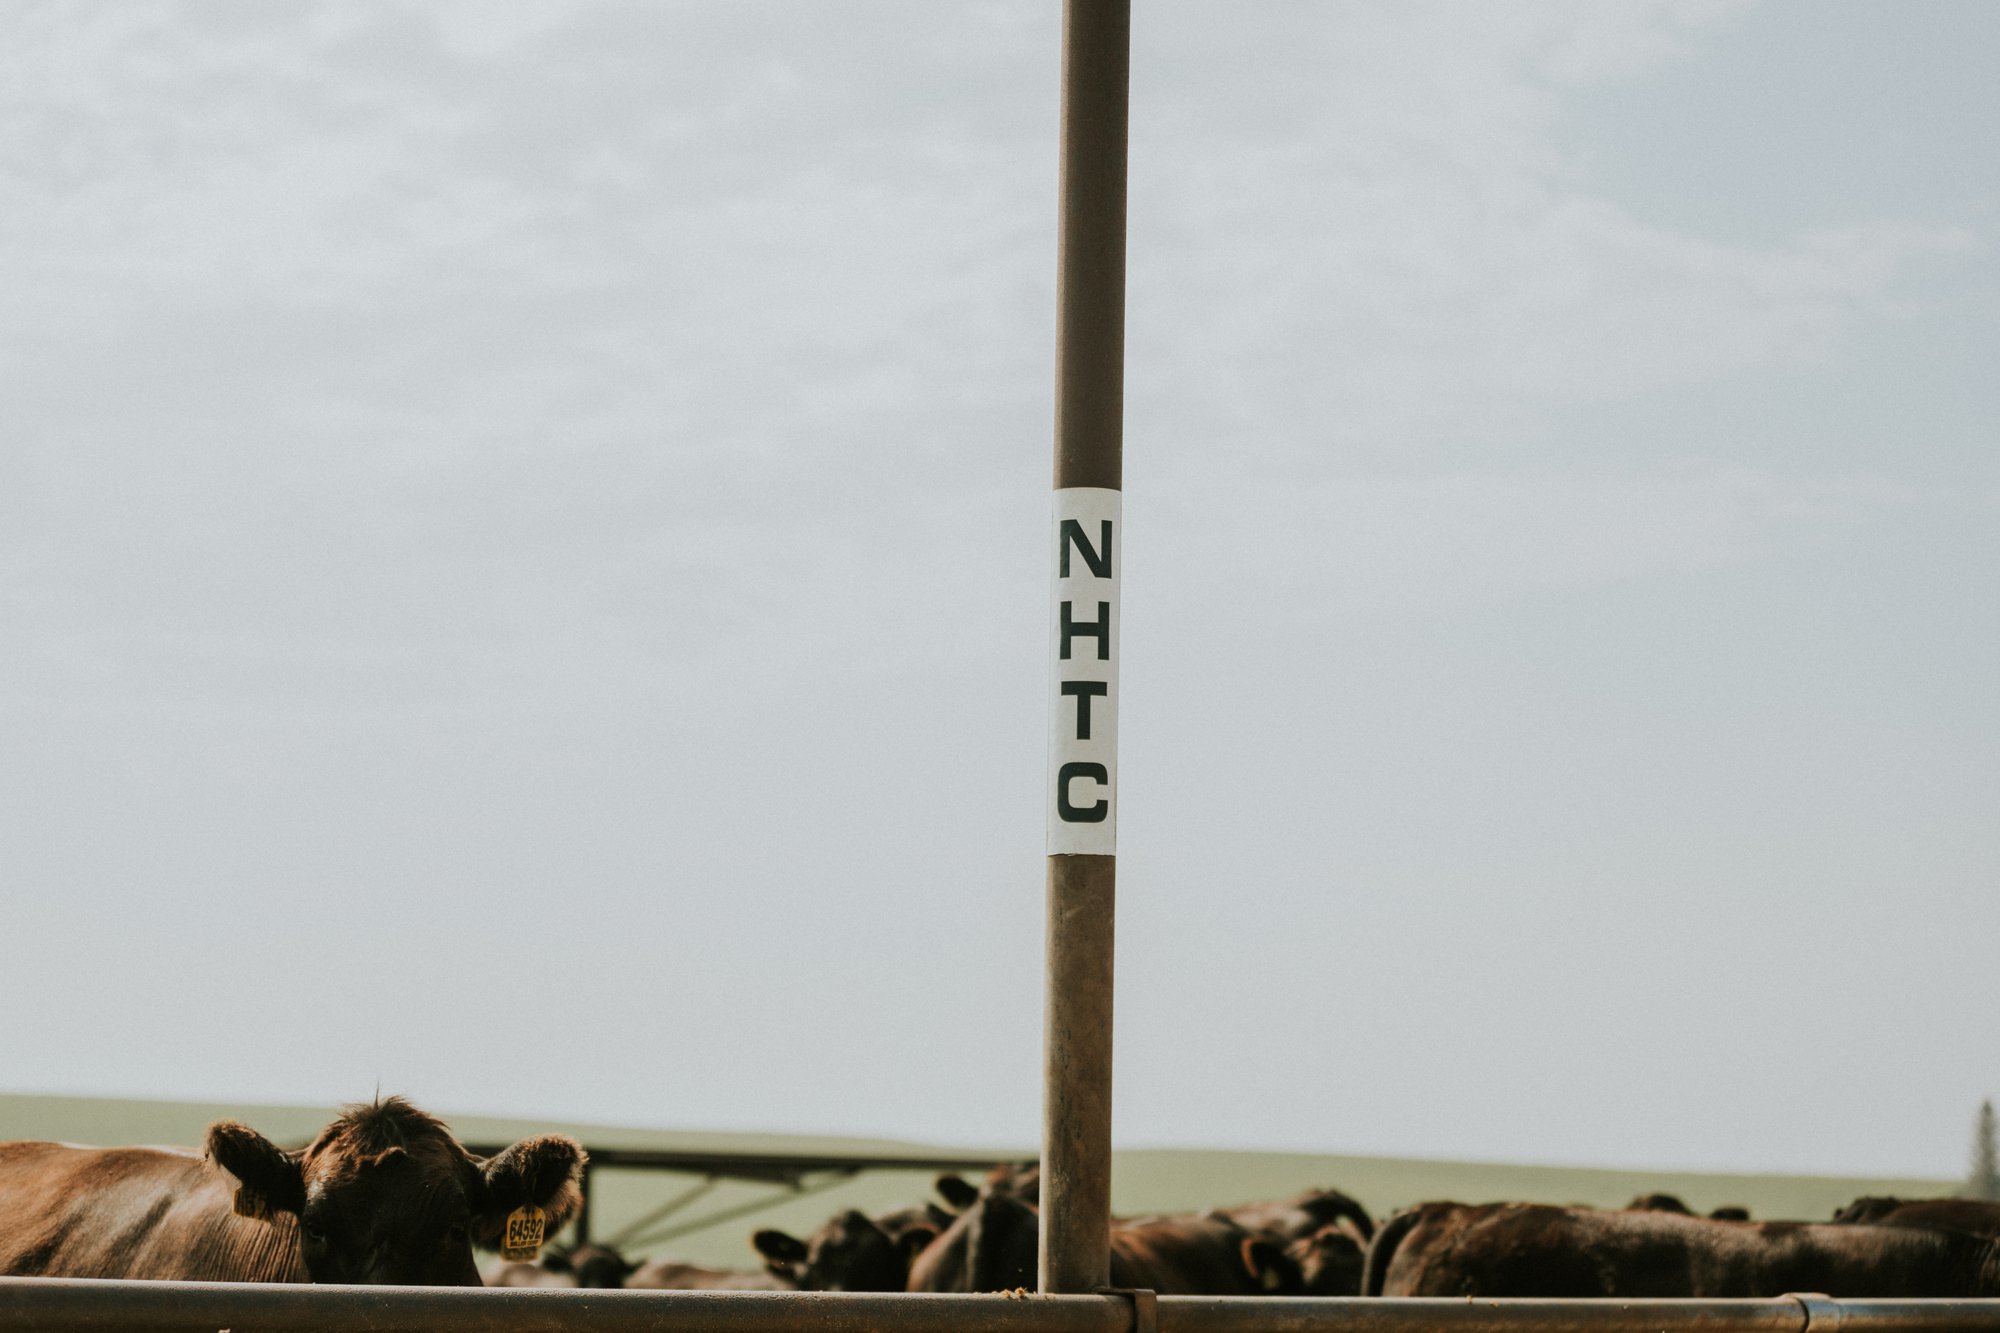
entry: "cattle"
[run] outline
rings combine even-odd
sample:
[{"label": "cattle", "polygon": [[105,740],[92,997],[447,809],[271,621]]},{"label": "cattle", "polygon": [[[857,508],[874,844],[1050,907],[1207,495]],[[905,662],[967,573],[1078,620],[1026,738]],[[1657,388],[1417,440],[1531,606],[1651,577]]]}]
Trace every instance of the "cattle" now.
[{"label": "cattle", "polygon": [[[1209,1295],[1300,1294],[1296,1264],[1287,1264],[1281,1248],[1268,1237],[1245,1229],[1219,1213],[1115,1221],[1110,1232],[1110,1276],[1112,1285],[1149,1288],[1164,1294]],[[918,1292],[985,1292],[1032,1288],[1037,1284],[1038,1208],[1004,1188],[988,1188],[912,1263],[907,1290]]]},{"label": "cattle", "polygon": [[1374,1220],[1359,1203],[1339,1190],[1317,1187],[1283,1201],[1251,1203],[1210,1210],[1244,1228],[1286,1242],[1308,1237],[1329,1226],[1345,1220],[1364,1244],[1374,1233]]},{"label": "cattle", "polygon": [[2000,1294],[2000,1247],[1982,1238],[1950,1232],[1848,1224],[1723,1222],[1663,1212],[1616,1212],[1526,1204],[1466,1205],[1434,1202],[1397,1214],[1378,1232],[1367,1257],[1363,1294],[1392,1296],[1673,1298],[1678,1297],[1771,1297],[1794,1291],[1813,1291],[1840,1297],[1962,1297]]},{"label": "cattle", "polygon": [[911,1262],[906,1289],[913,1292],[978,1292],[1004,1291],[1036,1287],[1039,1216],[1036,1206],[989,1182],[963,1207],[950,1226]]},{"label": "cattle", "polygon": [[529,1137],[482,1161],[468,1152],[442,1122],[397,1096],[347,1108],[304,1148],[287,1152],[236,1120],[217,1121],[206,1130],[206,1153],[162,1148],[95,1148],[45,1142],[0,1142],[0,1275],[264,1282],[480,1285],[472,1246],[499,1247],[510,1228],[516,1241],[559,1228],[580,1207],[584,1151],[574,1139],[556,1135]]},{"label": "cattle", "polygon": [[1246,1237],[1242,1249],[1243,1261],[1261,1290],[1268,1294],[1319,1296],[1356,1296],[1361,1290],[1367,1241],[1350,1220],[1344,1219],[1284,1242],[1275,1252],[1268,1246],[1255,1245]]},{"label": "cattle", "polygon": [[1277,1250],[1245,1244],[1242,1257],[1259,1288],[1267,1292],[1321,1296],[1350,1296],[1359,1294],[1366,1246],[1374,1231],[1373,1219],[1359,1203],[1337,1189],[1312,1189],[1286,1200],[1245,1204],[1211,1211],[1211,1215],[1225,1218],[1248,1232],[1271,1241]]},{"label": "cattle", "polygon": [[872,1217],[853,1209],[843,1211],[803,1240],[777,1229],[762,1229],[752,1234],[751,1245],[765,1258],[767,1272],[787,1286],[816,1291],[904,1291],[913,1259],[940,1234],[952,1217],[933,1205],[917,1205]]},{"label": "cattle", "polygon": [[[1654,1192],[1638,1196],[1626,1205],[1626,1211],[1644,1211],[1676,1213],[1691,1216],[1697,1215],[1679,1196],[1669,1193]],[[1731,1221],[1750,1221],[1749,1209],[1736,1205],[1724,1205],[1711,1210],[1706,1216],[1712,1220]]]},{"label": "cattle", "polygon": [[1882,1196],[1867,1196],[1856,1200],[1837,1212],[1834,1217],[1836,1223],[1938,1228],[1969,1233],[2000,1240],[2000,1203],[1971,1199],[1943,1198],[1908,1200]]},{"label": "cattle", "polygon": [[625,1278],[622,1285],[629,1289],[684,1290],[792,1290],[796,1288],[769,1271],[713,1269],[670,1260],[651,1260],[640,1265]]},{"label": "cattle", "polygon": [[1655,1192],[1637,1196],[1625,1206],[1625,1211],[1661,1212],[1693,1216],[1693,1210],[1677,1196],[1669,1193]]},{"label": "cattle", "polygon": [[610,1247],[585,1242],[562,1255],[562,1262],[575,1276],[578,1287],[596,1289],[615,1289],[623,1286],[639,1266]]},{"label": "cattle", "polygon": [[982,1190],[1007,1193],[1039,1207],[1040,1165],[1003,1163],[990,1168],[982,1185],[975,1186],[956,1174],[946,1173],[935,1177],[934,1187],[951,1211],[942,1224],[948,1226],[950,1217],[962,1212],[976,1201]]},{"label": "cattle", "polygon": [[1245,1230],[1220,1214],[1200,1214],[1113,1221],[1110,1239],[1112,1285],[1147,1288],[1169,1295],[1300,1295],[1298,1266],[1285,1262],[1284,1248],[1267,1236]]}]

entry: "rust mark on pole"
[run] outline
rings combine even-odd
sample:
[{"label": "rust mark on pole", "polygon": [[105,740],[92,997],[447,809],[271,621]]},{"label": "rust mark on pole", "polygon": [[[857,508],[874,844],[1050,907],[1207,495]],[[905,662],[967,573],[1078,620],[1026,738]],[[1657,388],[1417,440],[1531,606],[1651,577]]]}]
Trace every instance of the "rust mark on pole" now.
[{"label": "rust mark on pole", "polygon": [[[1123,544],[1112,530],[1121,521],[1127,136],[1130,0],[1066,0],[1063,17],[1058,309],[1054,474],[1058,573],[1053,634],[1056,677],[1051,698],[1051,785],[1048,875],[1044,1095],[1039,1286],[1044,1293],[1086,1293],[1109,1285],[1110,1135],[1115,902],[1116,582]],[[1067,599],[1069,575],[1093,577]]]}]

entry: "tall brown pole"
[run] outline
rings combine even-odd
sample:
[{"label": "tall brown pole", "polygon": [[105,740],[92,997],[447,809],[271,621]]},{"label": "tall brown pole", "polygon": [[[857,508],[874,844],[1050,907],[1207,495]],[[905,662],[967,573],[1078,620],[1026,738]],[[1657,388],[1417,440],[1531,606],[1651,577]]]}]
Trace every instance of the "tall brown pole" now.
[{"label": "tall brown pole", "polygon": [[1056,396],[1054,566],[1044,1104],[1039,1285],[1044,1293],[1077,1293],[1108,1285],[1115,878],[1118,592],[1123,551],[1121,514],[1127,129],[1130,0],[1066,0],[1064,10]]}]

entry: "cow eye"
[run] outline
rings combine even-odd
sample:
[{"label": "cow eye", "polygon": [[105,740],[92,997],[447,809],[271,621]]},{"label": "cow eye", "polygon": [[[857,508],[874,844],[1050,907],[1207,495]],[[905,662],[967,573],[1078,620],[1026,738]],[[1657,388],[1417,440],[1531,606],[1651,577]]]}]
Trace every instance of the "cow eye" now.
[{"label": "cow eye", "polygon": [[304,1238],[308,1241],[315,1244],[323,1244],[326,1240],[326,1233],[322,1225],[317,1220],[304,1220],[301,1224],[301,1230]]}]

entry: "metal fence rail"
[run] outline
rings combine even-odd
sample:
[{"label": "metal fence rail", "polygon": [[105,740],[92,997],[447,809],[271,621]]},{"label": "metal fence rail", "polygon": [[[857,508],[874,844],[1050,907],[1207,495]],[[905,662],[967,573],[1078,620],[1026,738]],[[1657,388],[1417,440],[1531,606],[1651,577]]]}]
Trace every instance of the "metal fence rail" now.
[{"label": "metal fence rail", "polygon": [[[117,1330],[121,1333],[290,1333],[305,1330],[363,1333],[777,1333],[1131,1333],[1136,1306],[1119,1295],[1036,1296],[355,1287],[0,1278],[0,1330]],[[1166,1297],[1157,1302],[1158,1333],[1611,1333],[2000,1333],[2000,1300],[1836,1300],[1810,1295],[1750,1300],[1506,1300]]]}]

